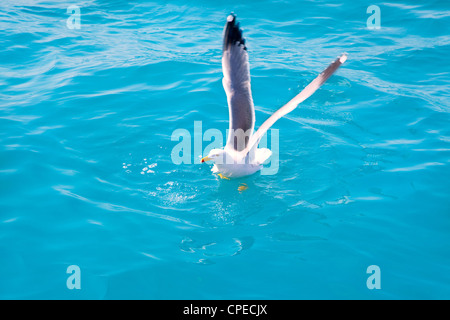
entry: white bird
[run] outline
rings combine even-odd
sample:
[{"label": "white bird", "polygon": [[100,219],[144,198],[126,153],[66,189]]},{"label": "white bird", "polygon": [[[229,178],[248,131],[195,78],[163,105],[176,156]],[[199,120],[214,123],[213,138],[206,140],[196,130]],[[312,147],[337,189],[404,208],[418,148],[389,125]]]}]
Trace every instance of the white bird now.
[{"label": "white bird", "polygon": [[222,178],[235,178],[250,175],[260,170],[264,161],[270,157],[271,153],[269,149],[257,147],[262,137],[271,126],[279,119],[293,110],[302,102],[313,94],[347,59],[347,55],[343,54],[333,62],[294,98],[268,118],[254,134],[255,114],[251,90],[249,64],[247,49],[245,45],[245,40],[242,36],[242,32],[234,14],[227,16],[227,21],[224,31],[223,52],[222,56],[223,84],[227,97],[229,109],[229,133],[225,149],[212,149],[208,155],[202,158],[200,162],[211,161],[215,163],[212,169],[212,173],[216,173]]}]

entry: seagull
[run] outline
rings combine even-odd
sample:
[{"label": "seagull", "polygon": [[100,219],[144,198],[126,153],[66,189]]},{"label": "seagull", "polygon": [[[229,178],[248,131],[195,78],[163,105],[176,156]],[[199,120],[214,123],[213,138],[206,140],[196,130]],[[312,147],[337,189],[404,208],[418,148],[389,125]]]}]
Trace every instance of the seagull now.
[{"label": "seagull", "polygon": [[224,31],[222,60],[223,78],[223,86],[226,93],[229,110],[229,131],[226,146],[222,149],[212,149],[209,154],[201,159],[201,163],[208,161],[214,161],[212,171],[224,179],[237,178],[253,174],[260,170],[263,164],[271,155],[271,150],[264,148],[257,148],[260,140],[269,128],[279,119],[292,111],[302,102],[312,95],[347,59],[345,52],[333,62],[296,96],[273,114],[254,133],[255,119],[255,114],[250,82],[250,71],[247,47],[235,15],[228,15]]}]

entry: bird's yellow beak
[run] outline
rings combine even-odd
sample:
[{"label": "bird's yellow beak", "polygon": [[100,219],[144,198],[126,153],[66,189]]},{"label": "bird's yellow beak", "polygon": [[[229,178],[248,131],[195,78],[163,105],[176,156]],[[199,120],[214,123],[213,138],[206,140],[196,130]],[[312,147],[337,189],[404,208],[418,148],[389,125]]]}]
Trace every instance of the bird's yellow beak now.
[{"label": "bird's yellow beak", "polygon": [[205,158],[204,156],[201,160],[201,163],[205,163],[203,162],[208,161],[213,160],[207,156]]}]

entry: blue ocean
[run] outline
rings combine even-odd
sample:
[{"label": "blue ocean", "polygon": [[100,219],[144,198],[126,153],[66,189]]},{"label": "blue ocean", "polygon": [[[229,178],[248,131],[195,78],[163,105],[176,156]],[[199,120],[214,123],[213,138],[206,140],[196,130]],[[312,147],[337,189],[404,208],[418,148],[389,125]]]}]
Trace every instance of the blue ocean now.
[{"label": "blue ocean", "polygon": [[[0,299],[450,299],[450,48],[450,2],[445,0],[379,2],[339,0],[160,1],[82,0],[77,1],[5,0],[0,2]],[[211,173],[211,164],[199,161],[210,142],[204,134],[211,128],[226,135],[229,113],[222,81],[222,41],[224,27],[229,13],[234,12],[246,38],[256,116],[256,128],[307,85],[340,54],[346,52],[349,60],[312,96],[276,123],[267,138],[269,147],[277,132],[277,172],[228,180]],[[188,162],[173,161],[174,149],[182,140],[173,138],[178,129],[190,133],[190,149],[183,149]]]}]

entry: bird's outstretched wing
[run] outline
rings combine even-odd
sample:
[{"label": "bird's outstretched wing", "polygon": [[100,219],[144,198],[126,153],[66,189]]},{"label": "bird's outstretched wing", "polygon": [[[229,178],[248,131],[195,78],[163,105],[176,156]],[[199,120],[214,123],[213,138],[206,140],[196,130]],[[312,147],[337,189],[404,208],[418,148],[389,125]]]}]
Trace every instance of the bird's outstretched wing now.
[{"label": "bird's outstretched wing", "polygon": [[229,132],[227,142],[227,147],[239,151],[244,150],[247,146],[254,129],[255,115],[251,91],[248,55],[244,39],[238,23],[236,23],[236,18],[233,14],[228,16],[224,32],[222,63],[223,73],[223,84],[227,97],[229,109]]},{"label": "bird's outstretched wing", "polygon": [[285,115],[292,111],[302,102],[312,95],[347,59],[347,55],[343,54],[333,62],[309,84],[296,96],[285,105],[278,110],[266,120],[251,138],[246,148],[241,152],[246,155],[253,147],[257,146],[259,142],[262,137],[271,126],[279,119]]}]

